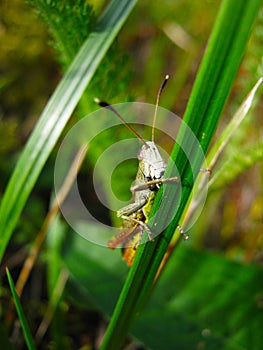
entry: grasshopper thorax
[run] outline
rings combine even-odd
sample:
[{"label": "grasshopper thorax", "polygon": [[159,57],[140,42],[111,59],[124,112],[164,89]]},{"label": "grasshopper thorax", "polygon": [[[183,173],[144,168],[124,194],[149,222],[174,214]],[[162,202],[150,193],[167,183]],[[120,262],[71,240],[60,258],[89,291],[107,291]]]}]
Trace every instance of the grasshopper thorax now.
[{"label": "grasshopper thorax", "polygon": [[140,162],[139,167],[145,178],[149,180],[160,179],[163,177],[166,167],[166,163],[163,159],[156,145],[153,141],[147,141],[142,147],[138,153],[138,158]]}]

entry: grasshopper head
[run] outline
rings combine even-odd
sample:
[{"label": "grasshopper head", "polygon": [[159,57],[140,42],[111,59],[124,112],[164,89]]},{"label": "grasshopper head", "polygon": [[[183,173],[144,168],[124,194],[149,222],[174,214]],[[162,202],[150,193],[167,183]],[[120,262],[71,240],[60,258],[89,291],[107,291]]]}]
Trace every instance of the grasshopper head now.
[{"label": "grasshopper head", "polygon": [[161,156],[157,147],[153,141],[147,141],[142,147],[139,152],[138,154],[138,158],[140,162],[140,166],[141,170],[146,178],[153,180],[154,179],[160,179],[162,178],[166,168],[166,164],[162,157]]}]

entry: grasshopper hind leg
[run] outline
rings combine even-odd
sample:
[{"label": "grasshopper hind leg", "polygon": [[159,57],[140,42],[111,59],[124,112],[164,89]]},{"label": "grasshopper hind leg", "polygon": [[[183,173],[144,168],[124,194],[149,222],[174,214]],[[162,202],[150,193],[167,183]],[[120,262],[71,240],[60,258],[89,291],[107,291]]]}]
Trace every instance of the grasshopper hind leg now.
[{"label": "grasshopper hind leg", "polygon": [[135,225],[134,227],[128,228],[124,228],[120,229],[120,231],[108,241],[108,248],[113,249],[117,248],[119,245],[123,245],[127,244],[124,242],[128,242],[136,235],[137,235],[140,228],[139,225]]},{"label": "grasshopper hind leg", "polygon": [[122,256],[125,261],[126,261],[127,265],[131,267],[133,263],[137,249],[138,245],[140,245],[143,236],[144,228],[144,227],[138,224],[137,229],[134,231],[123,245],[122,248]]}]

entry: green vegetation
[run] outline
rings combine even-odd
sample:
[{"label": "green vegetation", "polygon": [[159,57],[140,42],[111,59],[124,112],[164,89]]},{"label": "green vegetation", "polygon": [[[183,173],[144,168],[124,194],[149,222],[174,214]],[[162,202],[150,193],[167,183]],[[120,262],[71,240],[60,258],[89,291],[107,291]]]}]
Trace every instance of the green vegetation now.
[{"label": "green vegetation", "polygon": [[[13,0],[0,4],[3,42],[1,82],[1,109],[0,132],[3,136],[0,149],[0,163],[2,178],[0,216],[0,255],[3,265],[1,291],[2,300],[0,338],[6,349],[22,349],[24,345],[22,332],[28,349],[121,349],[130,342],[141,342],[145,348],[166,349],[262,349],[262,297],[263,285],[262,256],[262,211],[263,205],[262,182],[262,161],[263,157],[260,91],[254,91],[251,101],[245,98],[262,75],[263,8],[260,1],[232,0],[205,2],[183,0],[176,2],[159,2],[127,0],[103,2],[29,0],[27,4]],[[182,181],[182,192],[179,209],[174,213],[172,207],[178,196],[177,190],[168,192],[165,203],[161,203],[161,190],[154,204],[153,213],[157,212],[157,225],[161,227],[169,214],[172,219],[166,230],[153,241],[139,246],[133,266],[129,269],[122,260],[119,250],[111,251],[87,241],[73,231],[60,214],[54,196],[53,182],[54,160],[64,135],[76,122],[98,108],[93,101],[95,96],[116,103],[136,99],[152,103],[163,77],[168,73],[171,77],[161,100],[161,105],[180,114],[196,136],[212,171],[207,201],[201,216],[189,232],[190,240],[182,242],[175,228],[182,222],[194,181],[202,162],[195,144],[187,138],[184,123],[180,128],[175,146],[169,145],[171,157],[166,173],[167,178],[172,172],[172,161],[176,162]],[[84,191],[92,187],[92,170],[102,151],[116,141],[116,137],[127,138],[127,130],[111,128],[93,141],[77,178]],[[127,162],[113,173],[112,186],[117,194],[127,193],[136,171],[135,164]],[[115,214],[106,210],[90,195],[87,200],[102,221],[115,222]],[[94,225],[82,222],[84,229],[96,236],[101,229]],[[185,145],[191,150],[192,170],[180,145]],[[105,181],[105,169],[97,173],[101,182]],[[109,319],[109,326],[103,339],[105,319]],[[165,260],[164,266],[156,283],[156,275]],[[199,190],[196,200],[201,198],[203,190]],[[17,35],[13,35],[15,26],[20,29]],[[12,272],[5,275],[5,265]],[[18,316],[22,330],[16,325]],[[9,302],[12,294],[14,305]],[[64,197],[62,189],[58,196]]]}]

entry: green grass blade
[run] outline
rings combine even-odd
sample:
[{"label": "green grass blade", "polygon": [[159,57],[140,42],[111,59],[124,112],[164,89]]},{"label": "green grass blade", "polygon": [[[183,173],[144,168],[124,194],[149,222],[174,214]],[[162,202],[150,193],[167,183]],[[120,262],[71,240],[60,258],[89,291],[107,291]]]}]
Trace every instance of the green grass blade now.
[{"label": "green grass blade", "polygon": [[10,273],[8,269],[6,269],[6,271],[11,291],[12,295],[13,296],[15,305],[19,318],[23,332],[27,346],[29,350],[33,350],[36,349],[35,345],[26,320],[20,301],[15,289],[15,286]]},{"label": "green grass blade", "polygon": [[[244,145],[247,132],[247,125],[240,125],[240,124],[250,109],[254,100],[255,94],[263,81],[263,78],[260,78],[251,91],[245,100],[239,108],[232,119],[229,124],[215,144],[209,153],[207,159],[209,166],[213,168],[223,150],[225,150],[224,157],[216,168],[216,172],[209,181],[209,186],[211,186],[213,191],[218,189],[234,180],[237,176],[256,163],[262,160],[262,142],[257,142],[248,146]],[[228,153],[228,143],[237,130],[237,128],[241,129],[237,138],[241,140],[235,142],[235,139],[230,146],[231,150],[229,155]]]},{"label": "green grass blade", "polygon": [[[215,174],[213,170],[218,162],[219,158],[226,149],[230,141],[241,126],[242,122],[247,115],[255,101],[255,95],[263,80],[261,77],[255,85],[236,112],[228,125],[217,140],[212,148],[209,152],[206,158],[207,167],[212,171],[212,175],[209,179],[209,188],[211,191],[211,187],[219,178],[222,185],[232,180],[249,166],[253,165],[254,163],[262,158],[262,147],[259,145],[253,147],[250,154],[247,149],[240,153],[237,150],[238,157],[233,157],[234,159],[230,160],[227,164],[217,168]],[[204,200],[207,193],[204,190],[206,184],[206,180],[204,177],[200,177],[200,181],[196,181],[197,190],[193,197],[187,212],[187,216],[184,216],[183,226],[186,227],[194,214],[195,211]],[[240,163],[237,162],[239,157],[240,162]]]},{"label": "green grass blade", "polygon": [[211,170],[213,169],[215,164],[225,148],[229,141],[232,136],[240,125],[243,120],[249,111],[252,105],[256,93],[263,81],[263,78],[260,78],[257,82],[235,114],[230,122],[222,134],[215,143],[213,147],[209,153],[207,157],[207,162]]},{"label": "green grass blade", "polygon": [[0,261],[4,253],[20,214],[31,191],[50,153],[57,141],[71,114],[78,102],[104,56],[135,4],[137,0],[112,0],[99,20],[94,32],[88,37],[49,101],[40,118],[18,162],[10,180],[2,201],[0,211]]},{"label": "green grass blade", "polygon": [[[206,152],[211,140],[221,113],[240,63],[250,34],[253,22],[261,4],[261,0],[250,2],[245,0],[239,1],[226,0],[222,2],[220,11],[203,60],[185,113],[184,120],[196,135],[204,152]],[[186,184],[182,189],[180,206],[171,223],[164,232],[153,242],[139,246],[134,262],[122,291],[100,349],[103,350],[120,349],[134,319],[150,292],[154,279],[166,250],[188,200],[193,184],[192,171],[182,150],[176,144],[171,156],[173,162],[169,162],[166,174],[167,177],[171,176],[172,163],[175,162]],[[159,210],[155,221],[157,229],[163,226],[172,205],[176,198],[177,193],[172,192],[167,195],[165,205]],[[197,151],[186,136],[184,127],[179,130],[178,139],[188,147],[192,147],[193,165],[195,169],[200,169],[202,159],[195,157]],[[161,198],[158,192],[153,209],[154,214],[160,204]]]}]

